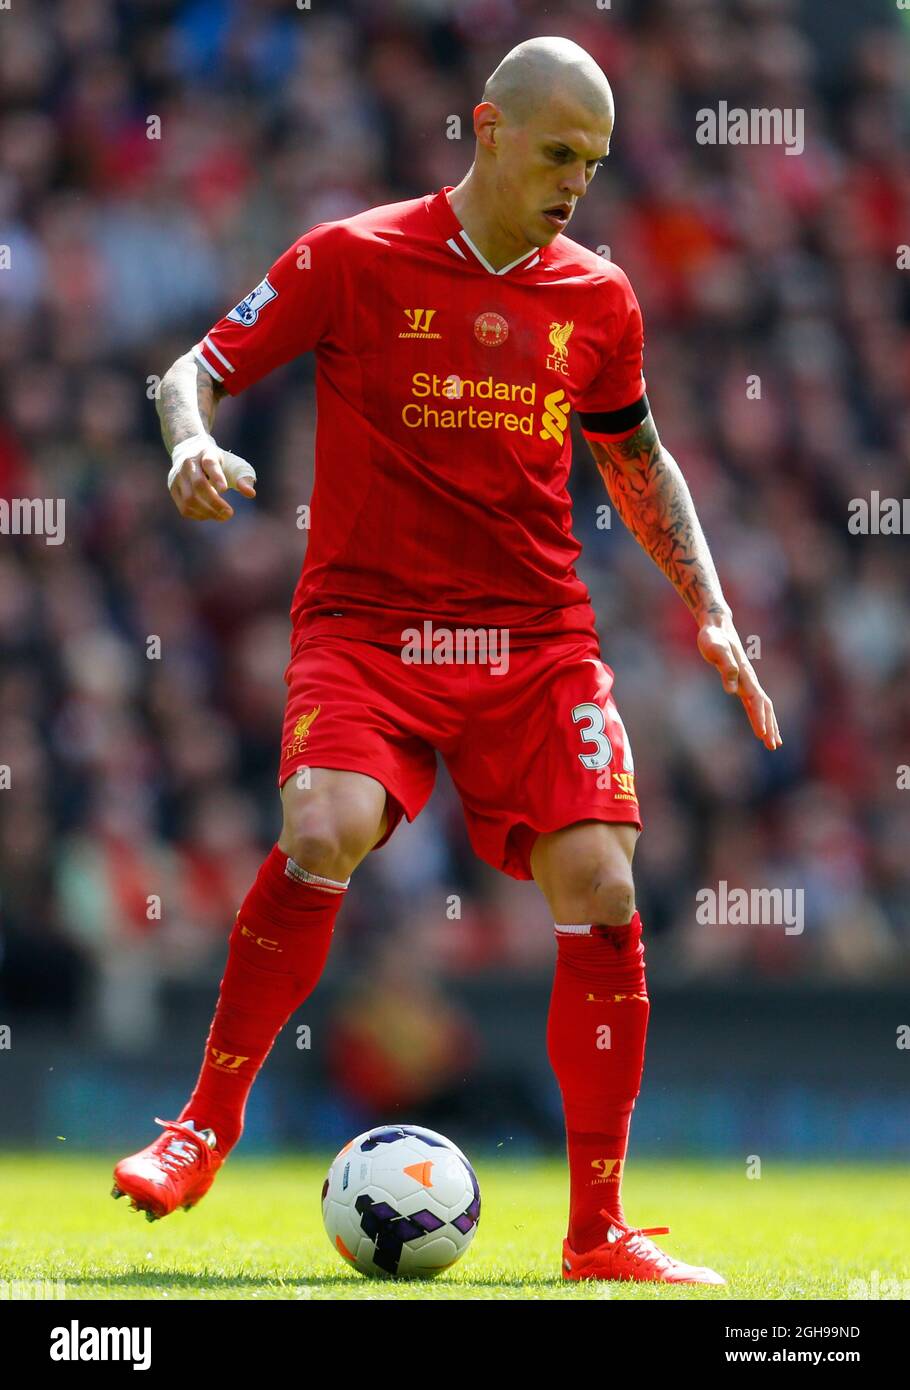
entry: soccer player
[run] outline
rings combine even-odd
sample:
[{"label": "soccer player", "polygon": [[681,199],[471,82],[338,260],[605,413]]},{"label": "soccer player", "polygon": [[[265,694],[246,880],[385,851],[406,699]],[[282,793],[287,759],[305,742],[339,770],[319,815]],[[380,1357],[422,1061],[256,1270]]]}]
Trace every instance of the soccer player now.
[{"label": "soccer player", "polygon": [[474,111],[475,159],[459,186],[311,227],[279,258],[259,285],[166,373],[157,406],[174,467],[172,498],[184,518],[222,521],[230,517],[224,455],[211,434],[216,404],[308,350],[316,353],[317,430],[309,544],[293,603],[287,703],[278,774],[284,826],[233,922],[225,972],[196,1087],[182,1111],[146,1149],[116,1164],[113,1190],[156,1219],[199,1202],[242,1133],[245,1100],[279,1030],[319,982],[339,908],[357,865],[427,803],[439,749],[461,797],[472,844],[479,857],[515,878],[535,880],[553,913],[557,957],[547,1031],[548,1052],[563,1097],[570,1173],[570,1207],[562,1277],[721,1284],[721,1276],[670,1257],[624,1217],[620,1189],[631,1115],[641,1084],[649,1006],[631,863],[641,824],[630,745],[611,692],[613,673],[600,657],[590,597],[573,569],[581,548],[571,531],[569,417],[574,409],[618,515],[677,590],[695,620],[697,648],[743,705],[754,733],[769,750],[781,745],[775,714],[744,652],[681,471],[659,440],[644,386],[642,316],[624,271],[564,235],[576,207],[608,152],[615,114],[610,84],[590,55],[569,40],[541,37],[517,45],[494,70]]}]

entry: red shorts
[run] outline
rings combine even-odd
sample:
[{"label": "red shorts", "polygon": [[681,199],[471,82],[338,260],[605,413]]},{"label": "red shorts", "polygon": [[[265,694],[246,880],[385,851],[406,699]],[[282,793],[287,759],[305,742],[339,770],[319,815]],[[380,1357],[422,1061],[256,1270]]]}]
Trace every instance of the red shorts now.
[{"label": "red shorts", "polygon": [[376,848],[387,841],[404,814],[412,822],[428,801],[435,781],[436,749],[442,755],[462,801],[470,841],[479,858],[517,879],[531,879],[530,856],[536,836],[584,820],[632,823],[641,829],[631,749],[611,693],[614,672],[600,660],[594,639],[560,638],[510,650],[499,675],[494,664],[407,664],[400,649],[340,635],[301,637],[284,674],[288,690],[278,780],[279,788],[301,766],[343,769],[369,774],[387,788],[389,828]]}]

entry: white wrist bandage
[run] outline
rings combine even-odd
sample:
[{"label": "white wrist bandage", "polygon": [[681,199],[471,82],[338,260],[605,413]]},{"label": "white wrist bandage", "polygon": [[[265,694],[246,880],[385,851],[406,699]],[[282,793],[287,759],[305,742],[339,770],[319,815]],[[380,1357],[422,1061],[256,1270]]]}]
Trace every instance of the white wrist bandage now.
[{"label": "white wrist bandage", "polygon": [[220,462],[229,488],[235,488],[241,480],[248,481],[255,486],[257,480],[255,471],[251,464],[236,454],[221,448],[210,434],[200,433],[177,444],[172,452],[172,466],[168,474],[167,485],[169,491],[184,461],[206,448],[214,449],[220,457]]}]

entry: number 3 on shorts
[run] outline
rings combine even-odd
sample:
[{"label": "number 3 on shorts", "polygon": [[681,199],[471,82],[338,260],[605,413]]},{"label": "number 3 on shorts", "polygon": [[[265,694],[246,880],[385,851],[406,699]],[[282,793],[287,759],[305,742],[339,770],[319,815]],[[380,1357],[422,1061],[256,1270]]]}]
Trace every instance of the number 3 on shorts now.
[{"label": "number 3 on shorts", "polygon": [[[591,770],[598,770],[607,766],[612,760],[613,750],[610,740],[605,733],[605,713],[599,706],[593,703],[583,703],[574,707],[571,712],[573,723],[580,724],[586,721],[586,726],[580,731],[583,742],[593,745],[596,751],[591,753],[579,753],[578,757],[585,767]],[[614,715],[622,734],[623,748],[623,770],[630,773],[635,772],[631,748],[625,727],[615,710]]]}]

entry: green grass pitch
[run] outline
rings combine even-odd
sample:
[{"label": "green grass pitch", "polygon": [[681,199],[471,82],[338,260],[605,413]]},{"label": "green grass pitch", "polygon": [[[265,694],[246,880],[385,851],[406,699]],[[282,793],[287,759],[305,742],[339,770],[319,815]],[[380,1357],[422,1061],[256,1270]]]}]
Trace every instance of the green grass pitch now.
[{"label": "green grass pitch", "polygon": [[521,1162],[497,1152],[474,1157],[483,1203],[478,1233],[463,1260],[433,1281],[368,1280],[352,1271],[332,1249],[322,1226],[318,1197],[330,1157],[232,1158],[198,1208],[152,1224],[109,1196],[114,1157],[0,1155],[0,1281],[63,1281],[65,1297],[73,1299],[673,1299],[807,1299],[856,1297],[856,1280],[867,1280],[872,1291],[889,1280],[910,1280],[910,1214],[906,1201],[906,1171],[898,1166],[778,1165],[766,1159],[761,1179],[747,1179],[744,1164],[630,1161],[623,1191],[627,1219],[642,1226],[670,1225],[671,1235],[656,1238],[671,1254],[718,1269],[729,1281],[724,1289],[605,1283],[563,1284],[558,1274],[567,1198],[566,1164],[556,1160]]}]

